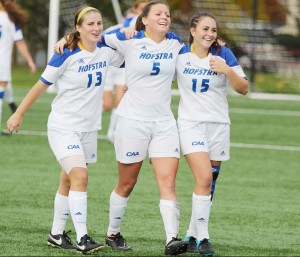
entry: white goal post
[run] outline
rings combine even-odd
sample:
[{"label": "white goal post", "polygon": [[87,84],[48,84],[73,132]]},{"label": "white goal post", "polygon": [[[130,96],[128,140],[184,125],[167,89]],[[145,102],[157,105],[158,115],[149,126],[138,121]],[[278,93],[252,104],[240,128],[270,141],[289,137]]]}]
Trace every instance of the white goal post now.
[{"label": "white goal post", "polygon": [[[62,0],[50,0],[49,9],[49,22],[48,43],[47,61],[48,63],[53,54],[54,46],[58,39],[59,24],[60,8],[60,1]],[[120,6],[118,0],[111,0],[115,15],[117,21],[120,22],[122,21],[122,14]],[[82,4],[85,4],[85,1],[82,1]],[[69,0],[72,1],[74,0]]]},{"label": "white goal post", "polygon": [[48,47],[47,58],[47,62],[49,62],[53,54],[54,46],[58,39],[59,21],[59,6],[60,0],[50,0],[49,11],[49,23],[48,42]]},{"label": "white goal post", "polygon": [[[49,7],[49,21],[48,40],[47,63],[49,62],[53,54],[54,46],[58,40],[59,29],[60,15],[65,16],[64,18],[68,20],[74,15],[74,9],[78,9],[80,5],[86,5],[85,0],[76,0],[78,1],[70,0],[50,0]],[[111,0],[115,15],[117,21],[120,22],[122,21],[122,15],[120,6],[118,0]],[[55,84],[50,87],[47,90],[48,93],[56,93],[57,91]],[[69,23],[71,22],[66,22]]]}]

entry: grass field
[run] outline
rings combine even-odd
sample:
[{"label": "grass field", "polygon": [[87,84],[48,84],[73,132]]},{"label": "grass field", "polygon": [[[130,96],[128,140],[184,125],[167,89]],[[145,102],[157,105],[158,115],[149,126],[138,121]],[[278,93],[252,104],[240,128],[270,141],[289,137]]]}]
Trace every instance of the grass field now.
[{"label": "grass field", "polygon": [[[253,100],[246,97],[230,96],[231,136],[231,160],[223,163],[216,190],[210,221],[210,234],[217,256],[300,256],[300,184],[299,173],[300,151],[300,101]],[[1,256],[71,256],[76,254],[51,248],[46,245],[46,239],[52,224],[53,202],[59,180],[59,169],[45,135],[47,119],[50,109],[50,103],[54,96],[50,94],[44,94],[26,115],[21,132],[13,135],[0,137],[1,164],[0,201],[1,211],[0,228]],[[134,251],[125,253],[112,251],[108,248],[95,255],[104,256],[163,256],[165,235],[158,207],[159,201],[158,193],[151,165],[145,161],[136,187],[130,198],[124,221],[121,230]],[[99,139],[98,162],[89,168],[88,211],[88,231],[95,240],[104,243],[104,236],[108,223],[108,207],[109,197],[117,180],[116,164],[113,145],[104,139]],[[189,223],[193,182],[192,176],[184,158],[181,158],[177,181],[177,193],[181,208],[180,238],[184,236]],[[15,94],[18,104],[38,76],[25,75],[21,72],[15,75]],[[103,120],[104,126],[98,135],[105,135],[109,119],[109,113],[104,113]],[[8,107],[4,104],[4,125],[10,114]],[[66,230],[72,229],[71,238],[75,240],[74,230],[70,219]],[[174,97],[172,107],[175,114],[178,103],[178,97]],[[191,254],[185,254],[181,256],[194,256]]]}]

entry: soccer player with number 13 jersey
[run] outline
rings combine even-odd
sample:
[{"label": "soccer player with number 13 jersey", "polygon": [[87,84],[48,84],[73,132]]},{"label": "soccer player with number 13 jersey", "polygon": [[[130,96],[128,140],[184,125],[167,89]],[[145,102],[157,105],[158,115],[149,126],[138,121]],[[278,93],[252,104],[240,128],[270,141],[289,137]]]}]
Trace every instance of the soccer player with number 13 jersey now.
[{"label": "soccer player with number 13 jersey", "polygon": [[[87,163],[95,163],[97,159],[97,141],[98,131],[101,127],[103,85],[109,64],[119,67],[124,63],[124,59],[122,55],[109,47],[99,43],[100,36],[103,30],[102,15],[98,10],[92,7],[84,7],[76,13],[74,21],[74,30],[70,35],[65,49],[62,55],[55,53],[47,66],[40,79],[30,90],[15,113],[7,122],[7,127],[10,132],[20,129],[23,117],[32,104],[46,91],[49,86],[56,84],[58,92],[51,106],[51,112],[48,119],[48,138],[50,146],[61,167],[60,183],[55,199],[53,225],[47,241],[50,246],[68,250],[76,250],[80,253],[91,253],[103,249],[104,245],[95,242],[87,233],[87,190],[88,176]],[[75,247],[64,229],[69,216],[71,216],[75,229],[77,242]]]}]

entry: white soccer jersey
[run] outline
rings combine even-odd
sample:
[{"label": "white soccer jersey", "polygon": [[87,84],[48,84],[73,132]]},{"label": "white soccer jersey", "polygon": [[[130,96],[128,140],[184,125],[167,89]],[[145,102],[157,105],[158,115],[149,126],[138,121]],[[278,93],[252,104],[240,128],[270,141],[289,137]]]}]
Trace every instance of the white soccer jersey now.
[{"label": "white soccer jersey", "polygon": [[22,32],[19,27],[14,24],[9,18],[6,12],[0,11],[0,81],[11,81],[11,68],[12,56],[13,46],[15,41],[23,40],[23,36]]},{"label": "white soccer jersey", "polygon": [[233,53],[228,47],[224,46],[221,47],[221,52],[217,53],[215,48],[212,48],[211,53],[205,58],[201,59],[191,51],[191,45],[185,45],[180,51],[177,61],[176,70],[180,95],[180,100],[178,112],[178,120],[184,120],[206,122],[230,123],[227,98],[228,80],[225,74],[218,73],[211,71],[209,62],[212,56],[217,56],[226,62],[239,76],[246,77],[243,71]]},{"label": "white soccer jersey", "polygon": [[134,38],[126,41],[124,33],[110,34],[102,35],[102,42],[118,50],[124,54],[125,60],[126,85],[128,85],[128,90],[123,97],[117,109],[117,114],[126,118],[145,121],[156,121],[172,119],[173,115],[170,107],[171,99],[171,87],[173,78],[175,71],[176,60],[181,47],[183,46],[178,36],[173,33],[167,33],[166,39],[158,44],[148,37],[144,31],[140,31]]},{"label": "white soccer jersey", "polygon": [[101,129],[102,106],[103,82],[105,81],[107,69],[109,65],[120,67],[124,61],[124,57],[118,52],[108,47],[98,43],[96,50],[93,52],[88,52],[78,45],[72,52],[67,48],[64,49],[64,54],[60,55],[55,53],[41,76],[40,80],[48,85],[55,84],[59,90],[51,105],[52,109],[48,121],[48,127],[85,132],[97,130]]}]

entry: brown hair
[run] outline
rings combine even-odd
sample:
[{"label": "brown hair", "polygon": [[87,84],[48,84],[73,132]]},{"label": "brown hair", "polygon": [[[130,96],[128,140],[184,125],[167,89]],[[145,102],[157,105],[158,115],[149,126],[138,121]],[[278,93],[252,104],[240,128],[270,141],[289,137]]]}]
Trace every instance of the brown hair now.
[{"label": "brown hair", "polygon": [[[196,28],[196,27],[198,23],[202,18],[209,17],[213,19],[217,23],[216,19],[211,13],[207,12],[198,12],[191,18],[190,27],[191,28]],[[212,45],[211,47],[215,47],[217,50],[218,53],[221,49],[221,45],[219,43],[219,41],[223,41],[226,46],[228,46],[227,42],[222,38],[218,36],[217,36],[216,40]],[[190,34],[189,43],[192,44],[194,40],[194,38],[190,32]]]},{"label": "brown hair", "polygon": [[138,31],[145,30],[145,26],[142,21],[143,18],[148,16],[152,6],[157,4],[161,4],[165,5],[169,8],[170,8],[166,1],[162,0],[152,0],[154,1],[150,1],[144,8],[142,12],[138,17],[136,22],[135,29]]},{"label": "brown hair", "polygon": [[28,20],[28,16],[27,14],[18,4],[11,0],[0,0],[0,2],[4,8],[8,15],[10,20],[21,28],[23,28],[27,22]]},{"label": "brown hair", "polygon": [[83,7],[76,12],[74,19],[74,28],[72,32],[65,37],[66,43],[66,47],[71,48],[69,49],[74,49],[77,45],[80,40],[80,34],[77,30],[76,27],[77,25],[81,25],[84,20],[85,13],[86,14],[90,12],[98,12],[100,15],[101,13],[98,9],[94,8],[92,8],[84,13],[78,20],[78,18],[82,11],[86,8],[89,8],[86,6],[84,7]]}]

